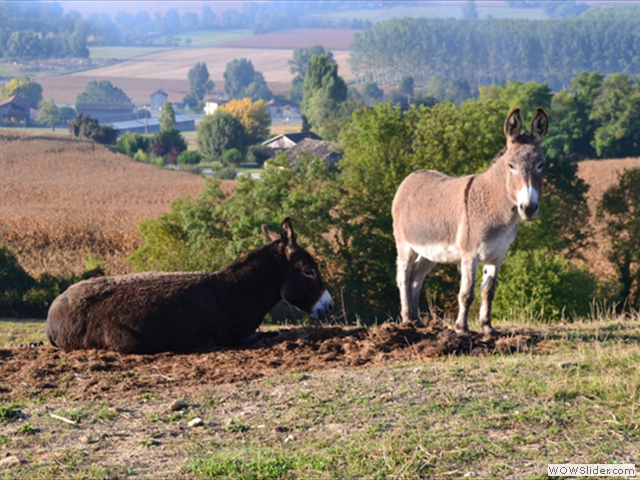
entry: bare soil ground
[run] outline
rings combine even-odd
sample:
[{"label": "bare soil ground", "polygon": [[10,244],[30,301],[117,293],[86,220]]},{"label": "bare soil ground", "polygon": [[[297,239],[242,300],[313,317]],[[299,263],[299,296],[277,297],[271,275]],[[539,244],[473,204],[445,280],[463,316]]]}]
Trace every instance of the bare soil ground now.
[{"label": "bare soil ground", "polygon": [[603,194],[609,187],[618,182],[619,175],[628,169],[640,167],[640,158],[627,158],[621,159],[587,160],[578,163],[578,176],[584,180],[590,187],[587,196],[587,201],[591,214],[590,222],[594,232],[593,244],[585,249],[582,253],[590,270],[601,276],[610,276],[615,274],[614,267],[606,258],[606,252],[610,243],[600,231],[601,227],[596,220],[597,206]]},{"label": "bare soil ground", "polygon": [[165,393],[168,385],[176,385],[184,394],[203,385],[225,384],[292,372],[311,371],[431,359],[453,354],[466,353],[481,355],[492,353],[506,354],[525,350],[540,340],[534,333],[521,331],[508,331],[496,340],[473,332],[469,339],[461,339],[441,320],[435,320],[425,326],[387,323],[375,328],[339,327],[292,327],[275,330],[252,346],[234,349],[213,349],[191,354],[126,355],[104,351],[63,351],[48,345],[27,346],[0,351],[0,369],[3,379],[0,394],[8,398],[19,397],[27,390],[38,395],[57,390],[80,395],[86,400],[104,400],[116,395],[120,398],[136,397],[145,392]]}]

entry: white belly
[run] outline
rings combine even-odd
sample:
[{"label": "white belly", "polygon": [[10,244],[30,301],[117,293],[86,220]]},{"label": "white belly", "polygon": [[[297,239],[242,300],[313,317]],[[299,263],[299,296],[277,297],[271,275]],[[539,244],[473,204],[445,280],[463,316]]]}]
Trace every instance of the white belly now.
[{"label": "white belly", "polygon": [[434,262],[441,263],[460,263],[462,257],[462,253],[459,247],[454,244],[428,244],[419,246],[411,245],[411,248],[422,257]]}]

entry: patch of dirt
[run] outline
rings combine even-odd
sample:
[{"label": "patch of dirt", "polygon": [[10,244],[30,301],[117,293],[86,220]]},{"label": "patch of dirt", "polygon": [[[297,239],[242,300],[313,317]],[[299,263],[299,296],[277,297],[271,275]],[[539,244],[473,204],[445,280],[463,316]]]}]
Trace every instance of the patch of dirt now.
[{"label": "patch of dirt", "polygon": [[7,397],[18,397],[26,391],[39,395],[59,390],[81,395],[84,400],[98,400],[110,398],[116,393],[120,398],[138,397],[141,393],[165,391],[168,386],[177,386],[182,391],[197,390],[199,386],[222,384],[253,380],[269,375],[278,375],[289,372],[313,371],[348,367],[352,368],[405,361],[417,361],[457,354],[485,355],[490,354],[508,354],[529,349],[542,340],[538,333],[519,331],[503,331],[497,340],[473,332],[469,338],[461,339],[442,321],[434,320],[424,327],[411,324],[386,324],[373,328],[339,327],[306,327],[284,328],[270,332],[252,346],[234,349],[215,349],[189,354],[127,355],[105,351],[63,351],[48,345],[0,350],[0,377],[2,381],[2,394]]}]

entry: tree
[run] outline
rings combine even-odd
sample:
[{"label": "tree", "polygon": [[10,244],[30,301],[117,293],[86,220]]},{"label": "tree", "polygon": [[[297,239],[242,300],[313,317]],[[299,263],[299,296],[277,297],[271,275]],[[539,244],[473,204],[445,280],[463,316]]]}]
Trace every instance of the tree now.
[{"label": "tree", "polygon": [[619,307],[636,308],[640,307],[640,191],[638,187],[640,180],[640,167],[624,171],[619,177],[619,183],[609,188],[603,195],[597,207],[597,218],[603,226],[603,231],[611,242],[611,246],[607,253],[608,258],[617,270],[619,286],[618,299],[621,303]]},{"label": "tree", "polygon": [[321,45],[314,45],[316,46],[295,48],[293,52],[293,58],[288,61],[291,73],[295,76],[292,80],[289,96],[292,102],[301,102],[303,97],[302,92],[302,85],[306,76],[307,64],[312,56],[326,54],[332,62],[333,60],[333,53],[327,50]]},{"label": "tree", "polygon": [[81,103],[132,103],[131,99],[127,96],[123,90],[115,86],[109,81],[90,81],[86,86],[84,91],[77,95],[76,100],[76,104]]},{"label": "tree", "polygon": [[221,109],[234,115],[244,126],[248,135],[248,144],[256,144],[266,139],[270,132],[271,118],[267,106],[263,100],[252,102],[250,98],[244,98],[240,100],[233,100],[221,106]]},{"label": "tree", "polygon": [[248,97],[254,100],[262,99],[269,100],[272,98],[272,94],[267,87],[262,73],[255,71],[252,62],[244,58],[233,60],[227,64],[224,75],[225,83],[225,91],[230,99],[238,99]]},{"label": "tree", "polygon": [[414,86],[415,82],[413,77],[409,76],[404,76],[401,80],[398,88],[399,92],[407,97],[407,103],[411,103],[411,98],[414,93]]},{"label": "tree", "polygon": [[205,162],[220,161],[224,152],[232,148],[236,148],[245,154],[247,147],[247,133],[245,128],[240,121],[232,114],[219,108],[213,115],[205,115],[199,125],[197,133],[197,140],[198,150]]},{"label": "tree", "polygon": [[160,130],[163,132],[171,131],[175,129],[176,120],[175,119],[175,113],[171,103],[167,101],[163,107],[159,118],[160,124]]},{"label": "tree", "polygon": [[594,103],[601,93],[604,75],[593,73],[582,72],[572,80],[570,86],[554,95],[552,100],[553,108],[550,113],[553,128],[545,141],[549,153],[555,156],[564,155],[572,155],[579,159],[596,157],[596,152],[592,145],[592,141],[598,124],[591,116]]},{"label": "tree", "polygon": [[0,98],[5,99],[15,95],[27,100],[34,108],[42,101],[42,86],[39,84],[30,80],[29,77],[18,77],[10,80],[0,87]]},{"label": "tree", "polygon": [[331,51],[327,50],[321,45],[316,45],[309,47],[305,47],[295,48],[293,52],[293,58],[287,62],[290,67],[290,71],[293,75],[300,76],[303,80],[306,75],[308,61],[314,56],[319,55],[326,55],[330,61],[334,62],[333,54]]},{"label": "tree", "polygon": [[640,155],[640,85],[628,75],[622,74],[613,74],[605,79],[599,96],[595,99],[591,113],[590,119],[595,121],[598,125],[594,133],[594,137],[591,143],[599,157],[623,157]]},{"label": "tree", "polygon": [[71,135],[82,138],[88,138],[93,140],[98,143],[105,144],[112,144],[116,143],[118,134],[116,130],[109,126],[100,125],[97,119],[79,113],[69,124],[69,131]]},{"label": "tree", "polygon": [[185,140],[181,133],[177,130],[174,129],[170,130],[162,130],[151,138],[151,144],[148,151],[157,157],[163,157],[167,163],[175,165],[180,154],[186,150],[187,150],[187,145]]},{"label": "tree", "polygon": [[461,7],[462,18],[465,20],[478,20],[478,14],[476,6],[475,1],[471,0],[466,1]]},{"label": "tree", "polygon": [[134,132],[127,132],[118,137],[117,150],[122,153],[131,157],[133,157],[140,151],[144,152],[150,147],[150,138]]},{"label": "tree", "polygon": [[301,106],[302,114],[313,128],[319,129],[325,124],[335,119],[340,103],[345,101],[347,97],[347,87],[345,82],[338,74],[338,65],[331,60],[327,54],[312,56],[307,65],[307,72],[303,85],[303,98]]},{"label": "tree", "polygon": [[210,79],[207,67],[205,63],[198,63],[188,71],[188,76],[190,87],[190,93],[196,97],[199,102],[202,102],[206,93],[212,91],[215,85],[213,81]]},{"label": "tree", "polygon": [[384,91],[378,87],[377,83],[373,82],[368,82],[363,86],[362,94],[368,99],[374,101],[381,101],[384,95]]},{"label": "tree", "polygon": [[59,121],[60,117],[58,108],[52,100],[46,100],[41,103],[39,111],[36,120],[40,123],[47,125],[53,130],[51,131],[55,130],[55,124]]}]

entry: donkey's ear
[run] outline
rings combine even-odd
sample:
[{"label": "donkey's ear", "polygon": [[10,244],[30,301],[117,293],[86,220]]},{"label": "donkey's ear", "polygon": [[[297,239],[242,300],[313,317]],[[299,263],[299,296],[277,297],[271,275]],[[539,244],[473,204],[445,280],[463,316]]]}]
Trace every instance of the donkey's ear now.
[{"label": "donkey's ear", "polygon": [[262,232],[268,242],[272,242],[280,239],[280,235],[276,233],[271,231],[266,224],[262,224]]},{"label": "donkey's ear", "polygon": [[536,109],[536,113],[532,121],[531,128],[531,134],[535,141],[539,143],[544,139],[548,132],[549,123],[548,116],[542,108],[538,107]]},{"label": "donkey's ear", "polygon": [[515,141],[521,132],[522,126],[522,121],[520,115],[520,108],[514,108],[507,117],[504,126],[504,133],[509,143]]},{"label": "donkey's ear", "polygon": [[281,238],[283,245],[287,246],[287,251],[289,254],[294,252],[298,247],[295,234],[292,227],[290,218],[288,217],[281,223]]}]

